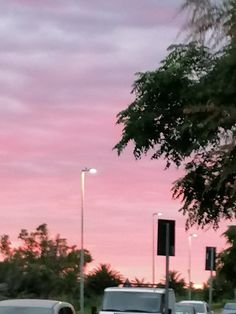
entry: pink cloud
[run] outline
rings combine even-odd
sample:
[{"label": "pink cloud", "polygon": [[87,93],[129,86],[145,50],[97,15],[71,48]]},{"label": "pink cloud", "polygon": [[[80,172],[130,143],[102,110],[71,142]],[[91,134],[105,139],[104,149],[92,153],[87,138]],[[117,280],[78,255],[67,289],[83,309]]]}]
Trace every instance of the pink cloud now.
[{"label": "pink cloud", "polygon": [[[160,210],[167,219],[176,219],[178,228],[176,257],[171,259],[171,267],[182,272],[187,277],[187,235],[184,228],[184,219],[178,211],[179,202],[172,200],[170,189],[173,181],[183,173],[173,168],[164,172],[164,161],[151,161],[147,158],[136,162],[132,155],[132,143],[120,158],[112,149],[120,138],[121,128],[115,125],[117,113],[128,105],[133,97],[130,93],[136,72],[155,69],[166,53],[166,48],[175,41],[179,22],[173,19],[175,1],[148,1],[144,0],[118,1],[80,1],[80,6],[73,1],[12,1],[2,3],[0,33],[1,39],[0,64],[1,68],[0,81],[0,187],[0,223],[1,233],[7,233],[15,239],[21,228],[33,229],[43,222],[47,222],[52,235],[59,233],[73,244],[80,244],[80,172],[86,165],[98,168],[97,176],[86,176],[85,221],[85,243],[95,259],[94,264],[109,263],[126,276],[151,279],[151,233],[152,213]],[[224,245],[219,235],[210,230],[206,233],[201,232],[196,242],[198,249],[193,252],[193,280],[199,283],[207,279],[207,274],[199,265],[203,264],[205,244],[215,245],[219,248]],[[164,272],[164,259],[157,256],[157,276],[162,279]]]}]

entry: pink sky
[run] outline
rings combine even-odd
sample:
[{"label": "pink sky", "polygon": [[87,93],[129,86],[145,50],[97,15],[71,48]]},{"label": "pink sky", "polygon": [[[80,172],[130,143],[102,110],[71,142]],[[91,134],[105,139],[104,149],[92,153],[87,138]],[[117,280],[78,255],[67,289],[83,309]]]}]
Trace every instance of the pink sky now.
[{"label": "pink sky", "polygon": [[[187,280],[188,254],[188,236],[184,228],[185,218],[178,212],[179,202],[172,200],[170,190],[173,182],[182,173],[173,168],[164,172],[164,163],[146,159],[134,161],[131,145],[119,158],[112,149],[120,137],[121,129],[115,125],[117,113],[126,107],[132,99],[131,88],[136,72],[155,69],[164,56],[169,45],[178,41],[177,37],[181,24],[180,17],[175,17],[180,0],[53,0],[3,0],[1,4],[0,35],[1,39],[0,64],[0,187],[0,234],[8,233],[14,242],[21,228],[32,230],[42,223],[47,223],[52,235],[59,233],[72,244],[80,244],[80,170],[85,167],[95,167],[98,171],[96,176],[86,176],[85,219],[85,247],[89,249],[94,259],[93,267],[103,263],[108,263],[126,277],[152,280],[152,212],[163,212],[163,218],[176,220],[176,256],[170,260],[170,269],[179,270]],[[224,239],[220,236],[225,230],[225,224],[217,231],[198,231],[199,237],[193,240],[192,257],[192,280],[196,283],[205,282],[210,274],[204,270],[205,246],[216,246],[218,252],[225,246]],[[157,281],[165,276],[165,259],[159,256],[156,260]]]}]

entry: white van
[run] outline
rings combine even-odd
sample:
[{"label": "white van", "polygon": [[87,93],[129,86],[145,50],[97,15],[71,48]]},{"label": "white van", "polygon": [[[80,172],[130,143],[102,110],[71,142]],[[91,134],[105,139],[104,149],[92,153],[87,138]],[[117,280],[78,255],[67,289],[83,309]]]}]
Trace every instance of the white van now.
[{"label": "white van", "polygon": [[[111,287],[104,290],[104,295],[101,309],[100,314],[107,314],[128,313],[142,313],[165,314],[165,289],[160,288],[128,287]],[[175,314],[175,294],[173,290],[169,288],[169,314]]]}]

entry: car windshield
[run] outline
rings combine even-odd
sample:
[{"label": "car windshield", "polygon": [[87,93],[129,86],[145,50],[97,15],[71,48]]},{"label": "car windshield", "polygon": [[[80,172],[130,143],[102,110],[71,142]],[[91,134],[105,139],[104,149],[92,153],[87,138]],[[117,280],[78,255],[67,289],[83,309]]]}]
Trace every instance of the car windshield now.
[{"label": "car windshield", "polygon": [[27,307],[9,306],[1,306],[0,309],[0,314],[53,314],[53,313],[52,309],[36,307]]},{"label": "car windshield", "polygon": [[104,311],[129,312],[144,312],[149,313],[160,312],[161,307],[162,295],[157,293],[147,292],[139,292],[117,291],[108,291],[104,294],[102,310]]},{"label": "car windshield", "polygon": [[236,310],[236,303],[228,303],[227,304],[226,303],[224,307],[225,309]]},{"label": "car windshield", "polygon": [[186,305],[176,305],[175,308],[176,313],[179,314],[193,314],[194,312],[194,311],[193,307]]},{"label": "car windshield", "polygon": [[194,302],[189,303],[185,302],[184,304],[186,304],[190,305],[194,307],[197,313],[203,313],[205,312],[205,308],[203,303],[192,303]]}]

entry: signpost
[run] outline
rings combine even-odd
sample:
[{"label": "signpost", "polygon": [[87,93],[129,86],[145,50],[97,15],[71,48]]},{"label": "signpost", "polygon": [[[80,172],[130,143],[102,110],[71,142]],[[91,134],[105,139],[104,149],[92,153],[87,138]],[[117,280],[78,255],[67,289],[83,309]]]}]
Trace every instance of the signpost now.
[{"label": "signpost", "polygon": [[209,296],[209,306],[211,310],[212,300],[213,282],[213,270],[216,270],[216,248],[214,247],[206,247],[206,255],[205,266],[205,270],[210,270],[210,279]]},{"label": "signpost", "polygon": [[157,251],[157,255],[167,256],[166,257],[166,273],[165,294],[165,314],[168,314],[169,304],[169,256],[174,256],[175,254],[175,222],[174,220],[170,220],[158,219],[158,236]]}]

